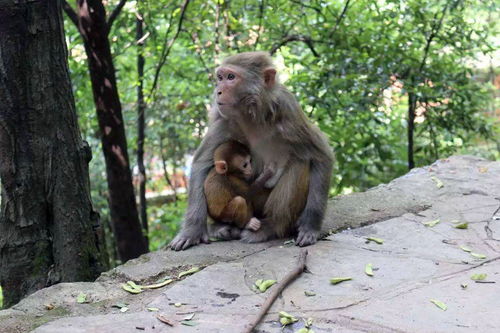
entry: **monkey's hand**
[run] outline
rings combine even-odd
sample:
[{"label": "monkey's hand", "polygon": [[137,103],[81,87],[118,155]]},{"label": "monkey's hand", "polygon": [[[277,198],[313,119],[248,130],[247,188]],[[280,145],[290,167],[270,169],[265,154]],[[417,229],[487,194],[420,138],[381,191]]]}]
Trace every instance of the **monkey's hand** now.
[{"label": "monkey's hand", "polygon": [[269,189],[274,187],[278,182],[284,171],[284,168],[276,168],[276,170],[272,172],[274,173],[272,177],[270,177],[270,179],[265,182],[264,187]]},{"label": "monkey's hand", "polygon": [[264,188],[266,182],[273,177],[274,173],[274,171],[270,168],[266,168],[252,184],[251,184],[250,188],[250,192],[253,193],[260,191]]},{"label": "monkey's hand", "polygon": [[314,244],[317,242],[319,236],[319,232],[320,231],[308,229],[310,230],[300,230],[300,227],[299,230],[298,235],[296,239],[295,244],[301,247],[302,247]]},{"label": "monkey's hand", "polygon": [[245,227],[245,229],[252,230],[252,231],[256,231],[260,229],[261,225],[261,221],[258,219],[254,217],[252,217]]},{"label": "monkey's hand", "polygon": [[209,237],[206,225],[202,228],[183,228],[171,242],[169,245],[171,249],[176,251],[188,249],[191,246],[197,245],[201,242],[202,243],[209,243]]}]

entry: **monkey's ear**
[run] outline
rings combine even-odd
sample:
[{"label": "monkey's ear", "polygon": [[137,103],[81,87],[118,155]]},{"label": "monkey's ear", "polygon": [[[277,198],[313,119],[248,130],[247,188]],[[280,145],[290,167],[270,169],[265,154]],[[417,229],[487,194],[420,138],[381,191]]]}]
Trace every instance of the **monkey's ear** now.
[{"label": "monkey's ear", "polygon": [[225,174],[227,171],[227,163],[225,161],[221,160],[220,161],[216,161],[214,162],[215,166],[215,169],[218,174]]},{"label": "monkey's ear", "polygon": [[264,70],[264,80],[267,87],[270,88],[274,86],[275,82],[276,70],[273,68],[268,68]]}]

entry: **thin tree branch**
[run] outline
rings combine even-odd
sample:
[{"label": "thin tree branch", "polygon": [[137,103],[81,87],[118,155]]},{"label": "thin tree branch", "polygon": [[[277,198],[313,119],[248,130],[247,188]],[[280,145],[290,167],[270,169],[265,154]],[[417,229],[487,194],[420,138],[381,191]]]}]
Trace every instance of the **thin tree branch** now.
[{"label": "thin tree branch", "polygon": [[78,16],[74,9],[69,5],[67,1],[64,0],[63,3],[63,9],[65,13],[66,13],[68,17],[75,25],[78,29]]},{"label": "thin tree branch", "polygon": [[290,35],[288,36],[287,36],[278,43],[273,46],[270,51],[271,55],[272,55],[279,49],[283,46],[291,42],[296,41],[300,41],[305,43],[309,48],[315,57],[319,57],[319,55],[314,48],[313,41],[310,37],[302,35]]},{"label": "thin tree branch", "polygon": [[342,11],[340,15],[337,19],[336,23],[334,27],[330,33],[328,37],[329,39],[332,38],[336,31],[337,31],[338,27],[345,16],[346,12],[347,12],[350,1],[351,0],[347,0]]},{"label": "thin tree branch", "polygon": [[308,253],[306,249],[302,249],[299,255],[296,267],[285,276],[282,281],[277,284],[275,288],[273,288],[268,297],[262,305],[259,312],[252,322],[248,325],[244,332],[247,333],[252,333],[255,328],[263,318],[266,314],[269,309],[282,291],[296,278],[305,270],[306,264],[306,258]]},{"label": "thin tree branch", "polygon": [[[419,74],[420,74],[424,67],[430,48],[430,46],[433,40],[437,35],[440,29],[448,7],[448,3],[443,8],[441,17],[438,22],[437,25],[433,25],[431,32],[428,38],[427,39],[426,45],[424,51],[424,56],[421,63],[419,67]],[[437,12],[434,18],[435,20],[437,17]]]},{"label": "thin tree branch", "polygon": [[264,14],[265,0],[261,0],[259,6],[259,24],[257,32],[257,37],[254,46],[254,50],[256,50],[258,45],[261,33],[263,16]]},{"label": "thin tree branch", "polygon": [[121,0],[111,13],[108,19],[107,23],[108,29],[108,34],[114,22],[116,18],[117,18],[125,4],[127,0]]},{"label": "thin tree branch", "polygon": [[190,0],[185,0],[182,6],[179,20],[176,33],[173,37],[168,43],[166,48],[164,48],[157,67],[155,73],[153,83],[149,93],[148,100],[153,96],[158,84],[159,76],[162,68],[165,64],[168,56],[172,47],[179,35],[181,31],[185,15],[186,10],[189,4]]}]

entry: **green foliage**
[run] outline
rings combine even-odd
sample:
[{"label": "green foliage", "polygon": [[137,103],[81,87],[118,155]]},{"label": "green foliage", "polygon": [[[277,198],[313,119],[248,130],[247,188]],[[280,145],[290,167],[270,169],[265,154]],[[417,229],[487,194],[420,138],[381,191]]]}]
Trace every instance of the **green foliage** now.
[{"label": "green foliage", "polygon": [[3,307],[3,295],[2,288],[0,285],[0,309],[4,308]]},{"label": "green foliage", "polygon": [[149,224],[150,231],[149,229],[150,250],[153,251],[165,246],[173,239],[179,228],[185,210],[187,206],[187,202],[186,198],[181,196],[178,201],[162,205],[161,207],[153,206],[148,206],[148,215],[150,219]]},{"label": "green foliage", "polygon": [[[473,152],[489,158],[499,158],[499,123],[492,115],[498,106],[487,70],[495,73],[495,69],[478,69],[476,58],[493,57],[498,50],[498,4],[476,0],[406,0],[306,1],[284,0],[260,1],[190,1],[180,27],[181,1],[155,1],[128,2],[112,27],[110,37],[126,125],[131,164],[135,166],[136,122],[137,53],[142,51],[146,59],[145,80],[146,112],[146,159],[149,191],[160,191],[165,184],[161,160],[165,159],[169,174],[182,168],[201,140],[206,126],[213,85],[213,70],[225,55],[244,51],[273,50],[281,79],[297,97],[308,117],[327,135],[336,155],[331,194],[363,190],[407,173],[407,143],[409,92],[416,97],[415,147],[414,156],[418,167],[455,153]],[[91,170],[93,200],[104,221],[109,221],[106,196],[105,169],[100,150],[99,134],[84,51],[80,38],[70,22],[66,22],[70,66],[80,124],[85,139],[93,146],[94,154]],[[165,245],[177,229],[187,202],[181,199],[178,203],[148,208],[152,250]],[[136,12],[144,18],[146,36],[143,48],[138,48],[135,39]]]}]

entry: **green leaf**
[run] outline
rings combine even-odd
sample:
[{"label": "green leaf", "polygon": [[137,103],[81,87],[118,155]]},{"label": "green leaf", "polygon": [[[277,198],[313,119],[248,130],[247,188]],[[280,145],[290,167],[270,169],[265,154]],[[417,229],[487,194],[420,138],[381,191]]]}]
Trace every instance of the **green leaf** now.
[{"label": "green leaf", "polygon": [[461,229],[468,229],[468,223],[466,222],[462,223],[459,223],[454,225],[454,228]]},{"label": "green leaf", "polygon": [[288,325],[294,323],[298,321],[298,319],[284,311],[280,311],[279,314],[279,318],[280,322],[283,326]]},{"label": "green leaf", "polygon": [[188,321],[192,320],[194,318],[195,314],[196,313],[191,313],[193,314],[190,314],[187,316],[183,318],[183,320]]},{"label": "green leaf", "polygon": [[477,281],[481,281],[486,279],[487,275],[486,273],[476,273],[478,274],[474,274],[471,276],[471,280]]},{"label": "green leaf", "polygon": [[309,297],[316,296],[316,293],[309,291],[304,291],[304,294]]},{"label": "green leaf", "polygon": [[186,271],[182,271],[184,272],[179,273],[178,278],[182,278],[184,276],[190,275],[195,273],[201,270],[200,269],[199,267],[192,267],[192,268]]},{"label": "green leaf", "polygon": [[432,299],[430,301],[442,310],[445,311],[447,310],[447,305],[444,303],[438,300]]},{"label": "green leaf", "polygon": [[77,297],[76,299],[77,303],[83,304],[81,303],[87,303],[87,295],[81,292],[80,292]]},{"label": "green leaf", "polygon": [[439,223],[440,223],[440,219],[435,219],[437,220],[434,220],[422,223],[427,227],[433,227]]},{"label": "green leaf", "polygon": [[442,181],[438,178],[436,176],[432,176],[431,179],[436,183],[436,187],[438,188],[442,188],[444,185]]},{"label": "green leaf", "polygon": [[365,270],[365,274],[369,276],[373,276],[373,268],[371,263],[367,264],[366,263]]},{"label": "green leaf", "polygon": [[278,281],[274,280],[264,280],[258,287],[258,289],[262,292],[264,292]]},{"label": "green leaf", "polygon": [[182,325],[189,326],[196,326],[200,323],[193,321],[189,321],[185,320],[180,322]]},{"label": "green leaf", "polygon": [[153,307],[148,307],[147,310],[151,312],[155,312],[159,311],[159,308]]},{"label": "green leaf", "polygon": [[120,312],[124,313],[125,312],[129,310],[129,308],[125,306],[125,307],[120,308]]},{"label": "green leaf", "polygon": [[122,288],[126,291],[133,294],[138,294],[142,292],[143,290],[136,284],[132,281],[128,281],[126,284],[122,284]]},{"label": "green leaf", "polygon": [[476,253],[471,252],[470,254],[472,254],[470,255],[478,259],[486,259],[486,255],[482,254]]},{"label": "green leaf", "polygon": [[164,282],[148,285],[138,285],[139,289],[153,289],[160,288],[169,284],[173,282],[175,280],[171,279],[170,279],[163,281]]},{"label": "green leaf", "polygon": [[470,252],[473,250],[465,246],[460,246],[461,249],[466,252]]},{"label": "green leaf", "polygon": [[338,284],[342,282],[352,280],[352,278],[350,277],[338,277],[330,279],[330,283],[334,285]]},{"label": "green leaf", "polygon": [[180,303],[175,303],[174,306],[176,307],[180,307],[184,304]]},{"label": "green leaf", "polygon": [[378,244],[383,244],[384,242],[384,240],[380,238],[372,237],[366,237],[366,239],[368,242],[372,241]]},{"label": "green leaf", "polygon": [[120,309],[127,306],[127,304],[125,303],[115,303],[117,304],[113,304],[112,307],[120,308]]}]

